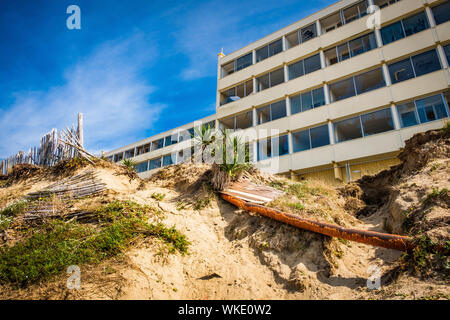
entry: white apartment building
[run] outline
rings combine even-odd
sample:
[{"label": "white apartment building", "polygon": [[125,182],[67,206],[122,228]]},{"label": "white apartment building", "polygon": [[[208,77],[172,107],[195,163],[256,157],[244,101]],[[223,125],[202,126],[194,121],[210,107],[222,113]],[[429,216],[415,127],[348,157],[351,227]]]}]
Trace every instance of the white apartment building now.
[{"label": "white apartment building", "polygon": [[[220,129],[230,129],[247,138],[255,165],[263,170],[287,175],[295,179],[313,176],[334,184],[356,179],[365,174],[372,174],[398,163],[397,156],[407,139],[416,133],[442,127],[449,120],[450,82],[450,0],[341,0],[301,20],[227,55],[219,53],[218,68],[216,113],[199,121]],[[191,123],[178,128],[109,152],[105,155],[117,162],[129,157],[138,163],[138,173],[145,178],[163,166],[186,161],[191,156],[193,127],[199,124]]]}]

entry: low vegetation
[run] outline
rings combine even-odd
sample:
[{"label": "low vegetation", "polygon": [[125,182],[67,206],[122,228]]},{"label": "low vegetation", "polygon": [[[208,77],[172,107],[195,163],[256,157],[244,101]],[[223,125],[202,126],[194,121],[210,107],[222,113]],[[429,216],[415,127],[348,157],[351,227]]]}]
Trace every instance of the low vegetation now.
[{"label": "low vegetation", "polygon": [[[169,228],[160,222],[150,223],[148,217],[156,209],[146,206],[142,206],[130,201],[114,201],[96,210],[97,223],[95,225],[89,224],[84,224],[74,221],[59,221],[55,220],[49,221],[31,230],[30,235],[22,241],[18,242],[11,246],[0,247],[0,282],[10,283],[23,286],[62,272],[69,266],[90,263],[98,263],[121,253],[138,237],[156,237],[168,244],[170,253],[179,252],[183,254],[187,252],[189,243],[184,235],[178,232],[174,227]],[[19,209],[10,208],[8,212],[15,212]]]}]

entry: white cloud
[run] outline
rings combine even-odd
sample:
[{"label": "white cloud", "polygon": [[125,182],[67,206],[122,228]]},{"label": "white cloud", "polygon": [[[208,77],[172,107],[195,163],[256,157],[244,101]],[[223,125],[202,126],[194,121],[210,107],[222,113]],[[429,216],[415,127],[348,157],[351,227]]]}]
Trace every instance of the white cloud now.
[{"label": "white cloud", "polygon": [[108,150],[134,141],[142,137],[143,130],[149,129],[158,119],[160,112],[165,106],[161,104],[150,102],[149,99],[155,88],[145,83],[140,74],[156,56],[156,48],[147,46],[151,42],[139,33],[127,39],[106,42],[97,47],[90,55],[78,61],[64,73],[65,83],[45,91],[15,93],[15,102],[0,113],[0,157],[6,157],[20,150],[28,150],[30,146],[38,145],[40,137],[53,128],[62,128],[67,125],[76,124],[78,111],[84,113],[85,143],[88,150]]}]

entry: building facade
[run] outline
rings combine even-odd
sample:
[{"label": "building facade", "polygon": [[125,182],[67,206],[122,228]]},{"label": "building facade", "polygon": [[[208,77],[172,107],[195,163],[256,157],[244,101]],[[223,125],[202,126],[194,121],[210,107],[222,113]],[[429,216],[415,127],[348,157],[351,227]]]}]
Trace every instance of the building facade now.
[{"label": "building facade", "polygon": [[[450,82],[450,0],[342,0],[228,55],[220,53],[218,58],[216,114],[198,121],[216,128],[233,130],[237,134],[246,137],[255,165],[268,172],[285,174],[295,179],[313,176],[333,184],[354,180],[365,174],[372,174],[398,163],[397,156],[407,139],[416,133],[442,127],[449,118]],[[129,157],[138,163],[139,174],[145,178],[162,166],[185,161],[192,144],[191,134],[196,124],[192,123],[107,153],[116,162]],[[184,131],[184,138],[167,138],[173,134],[181,136]]]}]

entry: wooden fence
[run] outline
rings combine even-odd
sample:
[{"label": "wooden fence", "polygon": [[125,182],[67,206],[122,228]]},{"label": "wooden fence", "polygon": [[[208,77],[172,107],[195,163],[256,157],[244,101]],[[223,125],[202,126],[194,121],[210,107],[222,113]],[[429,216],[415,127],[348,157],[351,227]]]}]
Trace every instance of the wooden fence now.
[{"label": "wooden fence", "polygon": [[32,164],[47,167],[52,166],[62,160],[68,160],[80,155],[80,149],[82,150],[83,131],[82,116],[80,113],[78,119],[78,127],[76,131],[73,125],[71,129],[67,128],[59,131],[57,129],[53,129],[41,138],[39,146],[30,148],[28,152],[20,151],[16,154],[0,161],[0,175],[6,175],[14,165],[21,164]]}]

